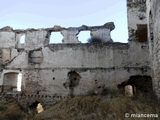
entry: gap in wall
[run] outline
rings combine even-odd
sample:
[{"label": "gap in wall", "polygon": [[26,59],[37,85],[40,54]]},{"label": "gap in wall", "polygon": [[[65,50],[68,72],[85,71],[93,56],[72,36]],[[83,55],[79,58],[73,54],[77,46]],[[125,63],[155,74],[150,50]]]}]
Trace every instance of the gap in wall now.
[{"label": "gap in wall", "polygon": [[36,108],[38,113],[40,113],[44,111],[44,109],[42,105],[40,104],[42,103],[38,103]]},{"label": "gap in wall", "polygon": [[90,31],[82,31],[78,34],[77,38],[78,36],[78,40],[82,43],[88,43],[88,40],[91,39],[90,32]]},{"label": "gap in wall", "polygon": [[129,96],[133,96],[134,94],[133,90],[133,86],[130,85],[126,85],[125,88],[125,94]]},{"label": "gap in wall", "polygon": [[62,43],[63,36],[62,35],[60,32],[51,32],[49,43],[50,44]]},{"label": "gap in wall", "polygon": [[4,92],[8,92],[21,91],[21,86],[22,78],[22,74],[21,73],[13,72],[7,72],[9,73],[5,73],[3,77],[3,90]]},{"label": "gap in wall", "polygon": [[22,78],[22,74],[20,73],[18,74],[17,83],[17,91],[21,91],[21,86]]},{"label": "gap in wall", "polygon": [[137,25],[137,29],[136,34],[137,37],[139,42],[144,43],[142,42],[147,42],[148,41],[147,37],[148,39],[147,31],[148,33],[147,28],[147,24],[142,24],[144,25]]},{"label": "gap in wall", "polygon": [[25,35],[22,35],[20,38],[20,44],[24,44],[25,42]]}]

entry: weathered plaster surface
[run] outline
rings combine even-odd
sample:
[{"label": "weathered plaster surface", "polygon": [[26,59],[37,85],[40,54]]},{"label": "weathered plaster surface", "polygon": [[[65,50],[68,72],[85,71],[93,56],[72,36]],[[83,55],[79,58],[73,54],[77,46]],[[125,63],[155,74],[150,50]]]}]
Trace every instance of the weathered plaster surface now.
[{"label": "weathered plaster surface", "polygon": [[26,33],[25,46],[24,46],[26,50],[35,49],[36,49],[44,45],[45,41],[46,41],[47,31],[43,30],[39,30],[37,31],[27,31]]},{"label": "weathered plaster surface", "polygon": [[91,38],[94,38],[92,39],[97,38],[101,38],[102,42],[113,42],[113,41],[110,36],[110,30],[106,28],[102,29],[100,29],[93,31],[91,31]]},{"label": "weathered plaster surface", "polygon": [[[60,26],[54,26],[53,28],[39,29],[15,30],[9,27],[5,27],[1,29],[0,34],[4,34],[0,39],[5,40],[4,45],[0,47],[0,76],[0,86],[1,92],[4,92],[4,80],[8,83],[10,83],[6,81],[9,79],[3,79],[7,76],[16,76],[15,72],[16,73],[22,73],[22,83],[21,88],[22,90],[18,97],[19,102],[25,106],[31,106],[35,101],[39,101],[44,106],[48,106],[55,103],[60,100],[68,97],[76,95],[87,94],[91,92],[95,94],[100,94],[104,89],[108,88],[112,88],[117,89],[117,85],[130,78],[130,76],[139,75],[151,75],[151,70],[150,68],[151,62],[149,58],[149,52],[148,43],[139,43],[138,41],[134,41],[127,43],[114,43],[111,38],[110,33],[115,27],[113,23],[112,23],[107,23],[102,26],[89,26],[83,25],[80,27],[69,28],[65,28]],[[79,43],[77,36],[80,32],[87,30],[91,30],[91,37],[100,39],[103,42],[94,44],[90,43],[83,44]],[[61,32],[63,36],[63,44],[49,44],[50,36],[51,32],[56,32],[59,31]],[[20,39],[22,35],[25,35],[25,43],[20,43]],[[8,46],[8,40],[11,40],[11,42]],[[13,85],[9,85],[6,90],[12,86]],[[7,35],[3,33],[7,31]],[[9,32],[12,34],[10,36]],[[13,35],[15,37],[10,37]]]},{"label": "weathered plaster surface", "polygon": [[127,11],[128,23],[129,39],[131,41],[136,40],[136,37],[137,25],[140,25],[147,24],[147,20],[146,9],[146,0],[127,0]]},{"label": "weathered plaster surface", "polygon": [[160,52],[159,53],[160,49],[160,33],[159,35],[160,31],[160,21],[159,23],[160,15],[159,11],[160,9],[160,1],[158,0],[151,0],[153,1],[147,0],[147,4],[145,5],[147,5],[148,21],[148,31],[149,37],[148,35],[150,50],[150,58],[152,61],[152,72],[153,82],[154,90],[155,90],[157,95],[158,95],[159,98],[160,96],[160,67],[159,63],[160,55],[159,56]]},{"label": "weathered plaster surface", "polygon": [[62,43],[79,43],[78,38],[77,40],[77,36],[79,32],[77,29],[71,29],[69,30],[62,30],[61,33],[64,37],[62,41],[64,42]]},{"label": "weathered plaster surface", "polygon": [[2,44],[0,44],[0,48],[14,48],[15,44],[16,44],[15,37],[15,33],[13,32],[9,32],[5,31],[3,32],[4,31],[0,32],[0,39]]},{"label": "weathered plaster surface", "polygon": [[[160,34],[159,36],[160,27],[159,29],[160,23],[159,21],[160,17],[159,11],[160,5],[160,1],[158,0],[127,0],[127,7],[128,23],[129,37],[130,43],[133,41],[138,41],[136,32],[138,31],[138,25],[147,25],[147,39],[149,39],[145,42],[148,42],[149,50],[149,61],[151,61],[150,68],[151,66],[151,72],[153,88],[156,93],[157,96],[160,97],[160,84],[159,79],[160,79],[159,61],[160,58],[159,53],[160,46],[159,43]],[[140,58],[140,57],[141,56],[137,57]],[[133,46],[133,43],[132,44]]]}]

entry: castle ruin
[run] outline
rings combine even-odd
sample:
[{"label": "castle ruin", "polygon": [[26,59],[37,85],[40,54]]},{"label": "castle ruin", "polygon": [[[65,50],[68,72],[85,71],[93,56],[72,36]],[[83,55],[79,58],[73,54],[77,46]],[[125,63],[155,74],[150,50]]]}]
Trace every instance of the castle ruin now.
[{"label": "castle ruin", "polygon": [[[159,38],[160,30],[159,23],[160,15],[159,11],[160,7],[160,1],[156,0],[153,1],[149,0],[127,0],[128,31],[129,35],[128,43],[115,43],[111,38],[110,33],[115,27],[113,21],[100,26],[89,26],[83,25],[79,27],[74,27],[66,28],[56,25],[51,28],[35,29],[15,30],[10,27],[5,27],[0,29],[0,42],[1,40],[0,49],[0,91],[1,95],[15,95],[22,106],[31,106],[35,103],[41,103],[43,107],[47,107],[56,103],[56,102],[69,97],[79,95],[86,95],[89,93],[99,94],[108,88],[118,89],[122,87],[125,89],[125,85],[131,85],[133,90],[133,94],[143,91],[153,89],[158,97],[160,97],[160,76],[159,72],[160,46]],[[97,38],[102,41],[99,43],[87,43],[83,44],[79,41],[77,35],[82,31],[90,31],[91,37],[93,39]],[[50,44],[50,36],[52,32],[61,32],[63,39],[61,44]],[[21,44],[21,37],[25,35],[25,42]],[[18,78],[21,78],[19,90],[17,83]]]}]

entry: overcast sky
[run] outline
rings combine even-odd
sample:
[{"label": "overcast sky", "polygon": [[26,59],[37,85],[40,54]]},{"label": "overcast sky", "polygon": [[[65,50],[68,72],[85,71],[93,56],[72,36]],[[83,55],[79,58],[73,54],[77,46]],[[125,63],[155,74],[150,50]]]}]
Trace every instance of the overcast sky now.
[{"label": "overcast sky", "polygon": [[[3,0],[5,1],[1,1],[0,8],[0,28],[4,27],[5,26],[10,26],[14,28],[15,29],[38,28],[43,28],[52,27],[55,25],[59,25],[63,27],[78,27],[82,25],[93,26],[103,25],[104,24],[108,22],[114,22],[116,27],[111,33],[111,34],[113,41],[118,42],[127,42],[128,37],[127,26],[127,19],[126,0],[11,0]],[[82,38],[87,40],[87,36],[83,35],[84,37],[85,38]]]}]

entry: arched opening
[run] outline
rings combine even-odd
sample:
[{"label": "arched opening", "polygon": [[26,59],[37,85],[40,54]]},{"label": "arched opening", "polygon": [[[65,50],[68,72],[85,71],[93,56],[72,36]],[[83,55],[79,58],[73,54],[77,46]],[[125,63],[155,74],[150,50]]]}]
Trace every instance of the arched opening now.
[{"label": "arched opening", "polygon": [[81,77],[78,73],[74,71],[70,71],[69,73],[68,71],[67,80],[65,83],[63,83],[64,88],[69,88],[70,90],[70,96],[73,97],[74,95],[73,91],[74,93],[74,88],[78,86],[80,81]]},{"label": "arched opening", "polygon": [[33,103],[31,103],[33,104],[28,107],[34,112],[32,113],[39,113],[44,111],[44,109],[40,102],[36,101]]},{"label": "arched opening", "polygon": [[143,94],[147,94],[153,91],[152,82],[152,78],[149,76],[135,75],[137,76],[131,76],[129,80],[128,81],[129,85],[130,83],[131,85],[136,87],[136,94],[138,95],[142,93]]},{"label": "arched opening", "polygon": [[134,95],[144,94],[148,94],[153,92],[152,85],[152,78],[149,76],[135,75],[136,76],[132,76],[127,80],[118,85],[119,90],[120,90],[125,93],[133,96]]},{"label": "arched opening", "polygon": [[40,104],[42,103],[38,103],[37,107],[36,108],[38,113],[45,111],[44,110],[42,105]]},{"label": "arched opening", "polygon": [[77,72],[73,71],[68,73],[69,83],[69,88],[72,89],[77,86],[79,85],[79,80],[80,82],[81,77]]},{"label": "arched opening", "polygon": [[136,94],[136,87],[131,85],[126,85],[125,88],[125,94],[129,96],[137,95]]},{"label": "arched opening", "polygon": [[21,73],[13,72],[8,72],[10,73],[5,73],[3,77],[3,92],[10,92],[17,91],[21,91],[21,86],[22,78],[22,74]]}]

